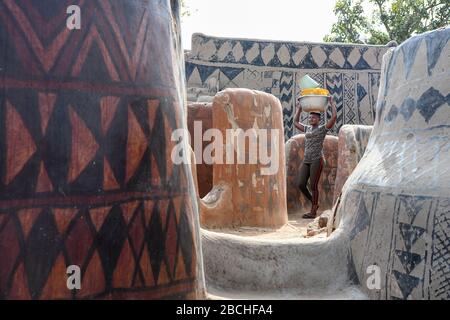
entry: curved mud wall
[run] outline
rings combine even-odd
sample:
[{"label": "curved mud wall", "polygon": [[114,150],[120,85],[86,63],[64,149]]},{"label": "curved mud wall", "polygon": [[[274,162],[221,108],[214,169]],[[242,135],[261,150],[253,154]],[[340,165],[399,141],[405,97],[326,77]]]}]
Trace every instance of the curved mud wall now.
[{"label": "curved mud wall", "polygon": [[[67,9],[74,1],[23,1],[5,0],[0,2],[0,190],[0,299],[167,298],[201,298],[204,291],[196,198],[190,168],[186,165],[175,166],[170,158],[173,145],[169,137],[175,128],[185,128],[183,59],[180,44],[178,1],[102,0],[80,1],[81,30],[66,29]],[[81,290],[68,290],[66,268],[75,264],[81,268]]]},{"label": "curved mud wall", "polygon": [[[311,203],[301,192],[298,186],[299,170],[302,164],[304,155],[305,134],[301,134],[293,137],[286,142],[286,165],[287,177],[286,181],[287,197],[287,206],[289,214],[302,213],[309,212],[311,208]],[[331,209],[333,205],[333,195],[335,187],[336,170],[338,163],[338,138],[330,135],[325,138],[323,150],[325,159],[325,164],[319,182],[319,211]]]},{"label": "curved mud wall", "polygon": [[[351,244],[350,253],[352,270],[359,280],[364,291],[373,299],[449,299],[450,285],[450,170],[449,166],[450,160],[450,27],[414,37],[386,55],[384,59],[375,125],[364,156],[344,187],[342,202],[339,211],[342,218],[341,225],[349,232]],[[369,290],[366,285],[368,266],[377,266],[381,272],[381,290]]]},{"label": "curved mud wall", "polygon": [[[223,138],[223,146],[219,152],[215,152],[215,162],[213,166],[213,182],[214,186],[211,192],[201,200],[201,218],[202,226],[210,228],[241,227],[253,227],[276,228],[280,227],[287,223],[285,172],[285,157],[283,131],[282,112],[280,102],[275,96],[262,92],[245,89],[227,89],[216,95],[213,102],[213,126]],[[242,130],[242,137],[247,137],[240,143],[237,139],[233,139],[228,134]],[[230,164],[227,155],[232,156]],[[269,161],[265,164],[267,155]]]},{"label": "curved mud wall", "polygon": [[[198,148],[202,155],[209,142],[202,139],[206,131],[212,128],[212,103],[188,103],[187,107],[188,111],[188,118],[187,123],[190,135],[191,135],[191,144],[192,148]],[[211,164],[207,164],[203,159],[196,159],[196,163],[199,197],[202,198],[210,192],[213,186],[213,168]],[[200,139],[196,141],[203,141],[196,147],[194,138],[195,139]],[[199,129],[198,132],[195,132],[196,124]]]},{"label": "curved mud wall", "polygon": [[373,128],[373,126],[351,125],[345,125],[339,130],[338,143],[338,160],[334,190],[333,204],[337,200],[345,183],[363,156]]}]

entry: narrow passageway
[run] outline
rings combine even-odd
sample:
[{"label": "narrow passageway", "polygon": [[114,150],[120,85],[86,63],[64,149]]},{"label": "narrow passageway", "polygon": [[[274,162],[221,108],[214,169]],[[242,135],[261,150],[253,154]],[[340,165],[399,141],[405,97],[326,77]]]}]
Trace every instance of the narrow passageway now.
[{"label": "narrow passageway", "polygon": [[[299,235],[299,231],[292,231],[292,225],[288,225],[276,231],[253,233],[235,230],[234,234],[215,231],[202,230],[202,247],[205,270],[207,292],[210,299],[367,299],[366,295],[348,277],[349,272],[347,258],[348,253],[347,249],[348,239],[345,231],[340,230],[328,238],[324,236],[308,238]],[[298,221],[299,226],[305,221]]]},{"label": "narrow passageway", "polygon": [[[253,237],[263,239],[296,239],[303,238],[307,237],[307,233],[308,225],[312,224],[315,221],[312,219],[303,219],[302,216],[307,212],[302,212],[295,214],[290,214],[288,217],[288,223],[284,226],[280,228],[275,230],[262,228],[244,227],[234,228],[235,229],[227,228],[213,230],[216,232],[244,237]],[[323,232],[313,236],[316,238],[326,238],[326,234]]]}]

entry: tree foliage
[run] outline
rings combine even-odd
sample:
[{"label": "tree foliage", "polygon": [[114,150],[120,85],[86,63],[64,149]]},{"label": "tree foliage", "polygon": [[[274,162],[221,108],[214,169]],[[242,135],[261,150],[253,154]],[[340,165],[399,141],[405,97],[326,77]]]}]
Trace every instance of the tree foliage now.
[{"label": "tree foliage", "polygon": [[339,20],[332,27],[330,35],[325,36],[324,41],[329,42],[336,42],[357,43],[366,42],[370,44],[385,44],[393,40],[399,43],[403,42],[413,35],[446,26],[450,24],[450,0],[338,0],[335,5],[334,12]]},{"label": "tree foliage", "polygon": [[190,13],[190,9],[186,4],[186,0],[180,0],[181,10],[181,17],[185,17],[190,16],[191,12]]}]

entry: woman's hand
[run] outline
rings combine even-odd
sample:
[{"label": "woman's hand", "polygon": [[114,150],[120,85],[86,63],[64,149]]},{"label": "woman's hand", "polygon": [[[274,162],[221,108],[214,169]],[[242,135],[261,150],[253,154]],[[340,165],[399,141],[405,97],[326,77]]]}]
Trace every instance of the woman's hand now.
[{"label": "woman's hand", "polygon": [[302,107],[300,101],[300,97],[298,97],[296,102],[296,106],[298,109],[302,109]]},{"label": "woman's hand", "polygon": [[299,130],[303,132],[305,132],[305,128],[304,125],[299,122],[300,120],[300,115],[302,111],[302,107],[300,102],[300,98],[301,97],[297,98],[296,107],[297,109],[294,118],[294,126]]},{"label": "woman's hand", "polygon": [[328,98],[329,105],[331,105],[332,109],[332,115],[331,119],[327,122],[326,127],[328,129],[332,129],[336,122],[337,118],[337,114],[336,105],[334,101],[332,96],[330,95]]}]

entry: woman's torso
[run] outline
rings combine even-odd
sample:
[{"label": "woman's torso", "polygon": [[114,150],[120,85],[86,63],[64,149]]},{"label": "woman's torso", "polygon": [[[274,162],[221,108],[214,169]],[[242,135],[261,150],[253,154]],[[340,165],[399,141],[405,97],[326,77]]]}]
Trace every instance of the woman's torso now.
[{"label": "woman's torso", "polygon": [[320,159],[323,157],[323,143],[327,133],[327,130],[325,126],[319,126],[315,128],[311,126],[305,126],[305,146],[304,163],[311,163]]}]

